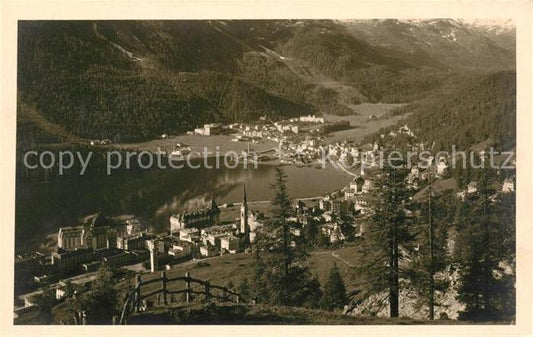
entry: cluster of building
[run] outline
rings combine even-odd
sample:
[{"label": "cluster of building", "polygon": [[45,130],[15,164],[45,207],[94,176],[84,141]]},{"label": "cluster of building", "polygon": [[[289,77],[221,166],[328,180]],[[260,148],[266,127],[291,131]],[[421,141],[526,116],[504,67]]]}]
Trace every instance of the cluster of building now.
[{"label": "cluster of building", "polygon": [[158,270],[160,257],[169,264],[188,260],[197,257],[206,257],[243,251],[249,244],[255,240],[256,229],[261,226],[259,213],[250,211],[246,197],[246,189],[244,195],[242,204],[240,208],[240,217],[236,223],[220,224],[220,210],[214,199],[205,208],[181,212],[170,217],[170,234],[148,235],[139,220],[135,218],[128,219],[123,222],[112,223],[101,213],[94,216],[80,226],[66,227],[61,227],[58,236],[58,250],[52,253],[51,264],[60,276],[81,272],[95,271],[102,262],[119,266],[150,260],[151,270]]},{"label": "cluster of building", "polygon": [[175,214],[170,217],[170,232],[175,233],[182,229],[189,228],[202,228],[211,226],[219,223],[220,210],[214,199],[211,200],[210,206],[203,209],[201,209],[183,212],[179,214]]},{"label": "cluster of building", "polygon": [[206,124],[187,133],[206,136],[217,135],[223,133],[228,133],[233,134],[232,141],[241,141],[256,142],[265,139],[272,140],[278,142],[289,140],[302,134],[313,133],[319,134],[327,123],[323,117],[312,115],[307,115],[274,122],[268,121],[266,117],[261,117],[258,122],[245,124],[241,123],[236,123],[225,125],[218,123],[212,123]]},{"label": "cluster of building", "polygon": [[[302,143],[288,145],[288,148],[310,160],[316,159],[318,153],[326,153],[329,159],[345,163],[348,161],[352,167],[363,167],[367,170],[361,170],[359,175],[355,176],[349,184],[340,190],[325,195],[319,199],[317,207],[306,214],[313,214],[302,220],[301,216],[294,220],[304,228],[309,223],[316,225],[322,234],[326,236],[330,243],[338,243],[346,240],[350,232],[354,237],[363,236],[365,219],[371,212],[371,192],[373,188],[372,177],[378,171],[374,170],[379,164],[377,159],[378,153],[383,147],[383,143],[402,134],[413,137],[413,133],[405,124],[396,131],[392,131],[387,135],[381,135],[381,140],[359,146],[349,142],[338,142],[324,145],[320,144],[320,139],[307,139]],[[409,187],[416,189],[420,188],[419,181],[427,180],[429,176],[429,171],[415,165],[410,171],[406,181]],[[437,174],[443,175],[448,166],[445,160],[437,164]],[[293,233],[298,234],[300,230],[294,230]],[[303,207],[297,207],[298,211]]]},{"label": "cluster of building", "polygon": [[77,226],[61,227],[58,232],[57,249],[51,256],[51,264],[54,270],[61,276],[71,274],[96,270],[102,261],[117,266],[125,265],[136,261],[140,261],[147,256],[144,244],[147,236],[143,225],[138,218],[132,217],[114,222],[109,220],[101,211],[100,212],[86,218],[82,224]]},{"label": "cluster of building", "polygon": [[129,250],[114,248],[96,250],[80,248],[72,251],[54,252],[52,256],[52,266],[54,266],[54,270],[58,272],[60,277],[77,273],[93,272],[97,270],[102,263],[118,267],[144,261],[148,258],[148,252],[142,247],[137,247],[137,249]]},{"label": "cluster of building", "polygon": [[[322,135],[328,132],[329,128],[339,123],[327,123],[324,117],[312,115],[307,115],[279,121],[270,121],[265,117],[261,117],[260,120],[254,123],[236,123],[225,125],[217,123],[206,124],[202,127],[188,132],[188,134],[193,134],[209,136],[223,133],[232,135],[232,141],[239,142],[257,143],[266,140],[270,140],[279,144],[279,151],[282,163],[293,164],[309,164],[319,161],[325,151],[330,151],[322,144]],[[190,153],[190,148],[178,148],[172,153],[184,155]],[[270,158],[265,152],[257,159],[264,160]],[[243,151],[243,156],[250,155],[249,151]],[[345,122],[345,126],[349,126],[349,123]]]},{"label": "cluster of building", "polygon": [[[464,190],[457,192],[456,195],[459,198],[464,201],[466,198],[471,197],[478,195],[478,184],[476,181],[472,181],[468,183]],[[510,178],[505,178],[501,184],[498,192],[505,193],[510,193],[515,191],[515,178],[514,176]],[[490,199],[494,200],[497,194],[493,194]]]},{"label": "cluster of building", "polygon": [[[135,216],[111,222],[102,212],[88,217],[79,225],[59,228],[57,250],[48,257],[41,254],[17,257],[15,265],[16,278],[21,286],[28,282],[39,283],[52,274],[64,276],[82,272],[94,271],[103,263],[119,266],[150,260],[151,270],[157,269],[161,258],[166,261],[178,261],[241,252],[256,240],[256,236],[262,225],[262,215],[249,209],[245,186],[239,217],[234,223],[221,223],[220,218],[221,211],[214,199],[204,208],[186,211],[170,216],[170,232],[163,235],[148,235],[142,223]],[[325,157],[370,169],[357,176],[344,188],[319,198],[317,205],[310,207],[298,200],[294,206],[295,215],[288,219],[294,246],[307,227],[314,226],[332,244],[343,242],[351,235],[356,237],[364,234],[363,222],[366,216],[370,214],[370,193],[373,188],[372,183],[373,167],[377,166],[376,156],[386,143],[402,135],[407,136],[413,144],[414,134],[406,124],[387,134],[381,134],[378,141],[362,145],[356,145],[350,142],[339,142],[324,144],[320,131],[325,122],[324,118],[309,115],[273,123],[266,123],[266,118],[256,125],[233,124],[225,126],[216,123],[206,124],[201,128],[195,129],[193,133],[209,136],[222,133],[226,129],[232,130],[237,141],[268,139],[278,142],[280,151],[284,156],[281,162],[304,164],[320,161]],[[411,168],[405,182],[410,189],[419,190],[429,180],[431,172],[429,168],[414,164]],[[449,158],[439,157],[433,167],[436,177],[444,177],[449,169]],[[478,190],[476,181],[471,181],[464,191],[457,192],[457,196],[464,200],[466,196],[476,194]],[[515,191],[514,178],[508,178],[503,181],[500,192],[507,193]],[[189,153],[191,149],[178,143],[175,150],[183,154]],[[423,151],[423,143],[410,145]]]},{"label": "cluster of building", "polygon": [[[316,227],[316,232],[320,233],[329,244],[336,244],[341,243],[347,240],[349,236],[356,237],[362,236],[364,232],[363,221],[367,210],[369,209],[369,193],[373,187],[370,179],[363,177],[356,177],[343,189],[326,194],[313,202],[314,206],[308,206],[301,200],[296,201],[294,207],[294,216],[288,218],[291,233],[295,239],[302,237],[308,226],[312,226]],[[296,245],[295,240],[291,244]]]},{"label": "cluster of building", "polygon": [[[320,134],[312,135],[309,134],[298,139],[290,139],[284,138],[276,139],[279,143],[279,152],[283,154],[282,162],[285,163],[301,165],[304,164],[324,164],[323,160],[333,160],[341,162],[351,167],[358,165],[367,168],[372,168],[378,166],[377,157],[377,153],[381,148],[380,143],[376,142],[372,144],[357,145],[352,142],[344,141],[325,144]],[[413,135],[412,131],[406,126],[402,126],[398,131],[392,133],[394,137],[398,134],[402,134]],[[313,115],[308,118],[314,118]]]},{"label": "cluster of building", "polygon": [[[454,159],[449,155],[442,154],[433,159],[432,165],[423,165],[411,164],[410,171],[407,177],[406,181],[408,188],[415,190],[419,190],[428,184],[430,179],[430,175],[436,179],[449,177],[450,170],[454,167],[449,163],[457,162],[464,166],[463,160],[472,160],[469,158],[461,158],[462,154],[458,153]],[[423,143],[416,143],[414,134],[407,125],[403,125],[395,131],[391,131],[387,134],[381,134],[380,137],[384,143],[401,135],[407,136],[411,145],[411,150],[414,151],[418,150],[421,151],[425,149]],[[515,191],[515,175],[506,178],[500,183],[495,182],[494,189],[497,192],[490,197],[493,201],[498,192],[503,193],[510,193]],[[478,183],[475,181],[470,181],[464,189],[456,193],[456,196],[464,201],[466,198],[478,195]],[[478,153],[481,161],[487,161],[487,151],[483,150]],[[379,149],[382,146],[375,142],[373,150]],[[372,166],[367,163],[367,167]]]},{"label": "cluster of building", "polygon": [[146,246],[150,253],[150,264],[152,270],[157,270],[158,262],[161,257],[171,256],[176,261],[180,261],[195,258],[210,257],[225,254],[232,254],[243,251],[247,248],[249,244],[255,241],[257,228],[261,227],[260,214],[249,209],[246,194],[246,189],[244,188],[243,202],[240,207],[240,216],[236,222],[223,224],[220,221],[220,209],[213,198],[207,208],[186,211],[170,216],[170,234],[152,237],[146,241]]},{"label": "cluster of building", "polygon": [[59,279],[77,274],[96,271],[102,263],[118,267],[144,261],[149,258],[149,252],[146,248],[145,242],[150,236],[146,234],[143,224],[136,218],[131,216],[113,220],[108,219],[102,212],[89,216],[82,220],[81,225],[64,227],[60,227],[57,238],[57,248],[49,256],[38,252],[16,256],[15,265],[16,293],[23,293],[34,289],[42,284],[53,283]]},{"label": "cluster of building", "polygon": [[271,140],[279,143],[288,142],[302,135],[315,134],[321,134],[322,126],[325,122],[323,117],[309,116],[300,116],[302,117],[268,123],[266,123],[264,117],[260,123],[256,124],[242,125],[244,124],[233,124],[228,127],[236,134],[232,140],[237,141],[259,141],[263,139]]},{"label": "cluster of building", "polygon": [[300,122],[311,123],[317,123],[324,124],[325,122],[325,121],[324,117],[318,117],[314,115],[309,115],[305,116],[300,116],[299,119]]},{"label": "cluster of building", "polygon": [[208,124],[204,124],[204,126],[200,128],[196,128],[193,133],[194,134],[208,136],[221,134],[223,126],[219,123],[210,123]]},{"label": "cluster of building", "polygon": [[207,208],[183,212],[170,216],[170,234],[148,235],[143,225],[135,216],[112,221],[101,212],[85,218],[80,225],[59,228],[57,240],[57,248],[48,256],[38,253],[17,257],[15,264],[15,271],[20,290],[18,293],[30,290],[40,283],[46,282],[81,273],[96,271],[102,263],[118,267],[150,260],[151,269],[157,269],[160,256],[170,264],[195,258],[208,257],[229,253],[236,253],[244,250],[256,237],[256,231],[261,225],[261,214],[251,211],[248,206],[245,188],[243,201],[240,207],[240,218],[234,223],[224,224],[220,223],[220,209],[213,199]]}]

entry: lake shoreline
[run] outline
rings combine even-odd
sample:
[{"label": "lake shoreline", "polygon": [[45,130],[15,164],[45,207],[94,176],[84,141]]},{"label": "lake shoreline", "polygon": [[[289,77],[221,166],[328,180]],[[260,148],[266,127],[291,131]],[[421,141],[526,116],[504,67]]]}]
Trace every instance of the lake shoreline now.
[{"label": "lake shoreline", "polygon": [[[248,201],[253,205],[261,205],[260,201],[272,200],[271,184],[274,178],[275,165],[261,163],[255,170],[252,166],[245,170],[241,166],[234,169],[222,168],[218,170],[202,168],[198,169],[135,171],[107,176],[73,176],[38,182],[17,182],[15,218],[15,251],[36,251],[46,240],[47,236],[56,233],[59,227],[76,225],[81,217],[102,210],[108,215],[133,214],[155,229],[156,232],[163,231],[168,225],[170,215],[186,210],[200,208],[213,197],[219,205],[226,203],[238,203],[242,201],[243,187],[246,183]],[[289,190],[292,199],[310,198],[332,192],[345,186],[353,177],[329,165],[325,168],[299,167],[292,165],[285,165],[285,170],[288,176]]]}]

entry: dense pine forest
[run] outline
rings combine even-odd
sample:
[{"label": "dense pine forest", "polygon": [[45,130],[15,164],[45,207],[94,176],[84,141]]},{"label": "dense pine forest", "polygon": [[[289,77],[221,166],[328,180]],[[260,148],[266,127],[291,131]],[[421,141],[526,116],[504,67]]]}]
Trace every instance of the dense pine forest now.
[{"label": "dense pine forest", "polygon": [[[183,132],[207,122],[244,122],[265,115],[272,119],[311,113],[353,114],[353,104],[364,102],[406,103],[426,99],[409,107],[419,112],[430,106],[440,88],[455,82],[459,73],[455,70],[453,60],[443,57],[442,45],[436,54],[421,47],[413,52],[397,46],[389,47],[381,45],[360,31],[366,23],[327,21],[244,21],[96,21],[58,22],[20,21],[19,26],[18,71],[19,111],[22,115],[30,109],[74,135],[86,138],[107,138],[118,141],[135,141],[149,139],[161,134]],[[514,51],[501,51],[510,47],[488,34],[454,21],[440,28],[470,33],[465,45],[454,45],[442,38],[440,44],[446,44],[450,54],[477,59],[476,46],[484,51],[483,61],[499,64],[508,58],[511,70]],[[468,104],[469,114],[457,112],[464,117],[483,112],[486,107],[495,111],[489,100],[484,104]],[[413,39],[419,34],[437,34],[434,26],[412,25]],[[463,99],[475,100],[464,91],[464,97],[458,97],[454,104],[460,105]],[[469,75],[475,76],[481,72],[473,66]],[[480,86],[498,86],[489,79]],[[482,100],[490,88],[475,96]],[[413,122],[420,124],[431,116],[425,116]],[[389,23],[384,21],[376,24],[386,27]],[[453,101],[443,109],[453,109]]]},{"label": "dense pine forest", "polygon": [[437,94],[422,100],[412,103],[396,112],[408,112],[412,113],[406,121],[424,139],[431,139],[436,142],[437,148],[451,150],[451,146],[455,144],[458,149],[466,149],[471,146],[488,140],[490,144],[501,150],[508,150],[516,146],[516,76],[515,72],[498,72],[468,79],[450,92]]}]

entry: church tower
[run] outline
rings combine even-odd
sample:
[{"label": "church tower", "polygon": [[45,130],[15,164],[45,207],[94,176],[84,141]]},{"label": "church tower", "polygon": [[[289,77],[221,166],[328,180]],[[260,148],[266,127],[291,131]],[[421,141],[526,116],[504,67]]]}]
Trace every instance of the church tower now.
[{"label": "church tower", "polygon": [[244,186],[244,190],[243,201],[240,210],[240,232],[245,235],[246,241],[247,242],[248,242],[249,234],[249,228],[248,221],[249,211],[247,203],[246,190],[245,184]]},{"label": "church tower", "polygon": [[215,225],[218,225],[220,222],[220,214],[221,212],[217,204],[216,203],[214,198],[212,198],[211,203],[210,210],[209,210],[211,222]]}]

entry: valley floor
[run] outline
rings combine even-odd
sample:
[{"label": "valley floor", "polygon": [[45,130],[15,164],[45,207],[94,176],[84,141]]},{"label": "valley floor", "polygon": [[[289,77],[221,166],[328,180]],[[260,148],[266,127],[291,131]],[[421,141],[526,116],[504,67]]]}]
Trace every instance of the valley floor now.
[{"label": "valley floor", "polygon": [[[333,143],[337,141],[341,141],[348,139],[357,142],[361,140],[365,137],[378,131],[379,129],[394,125],[404,118],[408,116],[408,114],[399,115],[390,117],[386,115],[392,110],[404,106],[405,104],[368,103],[367,103],[361,103],[363,104],[354,105],[354,109],[357,113],[357,114],[345,116],[325,115],[326,121],[335,122],[342,120],[348,120],[353,128],[345,130],[333,132],[327,135],[325,139],[327,143]],[[370,116],[375,116],[375,118],[371,120]]]},{"label": "valley floor", "polygon": [[[382,128],[390,126],[395,124],[408,115],[402,115],[390,117],[386,116],[388,112],[405,104],[368,103],[365,103],[352,106],[356,114],[345,116],[339,116],[328,114],[324,116],[326,121],[333,122],[344,120],[349,121],[352,128],[345,130],[330,133],[325,138],[326,143],[333,143],[337,141],[342,141],[346,139],[358,141]],[[148,151],[155,152],[159,149],[170,152],[174,150],[177,143],[181,143],[185,146],[190,146],[193,152],[203,151],[205,147],[211,152],[215,152],[218,146],[221,155],[229,151],[234,151],[238,153],[247,149],[247,142],[236,142],[232,141],[233,135],[215,135],[211,136],[193,135],[173,135],[164,139],[160,138],[138,143],[120,143],[112,144],[112,147],[122,149],[130,149],[134,148],[140,151]],[[279,145],[276,142],[266,139],[252,145],[253,149],[258,152],[268,151]],[[369,116],[375,116],[375,119],[370,119]]]}]

